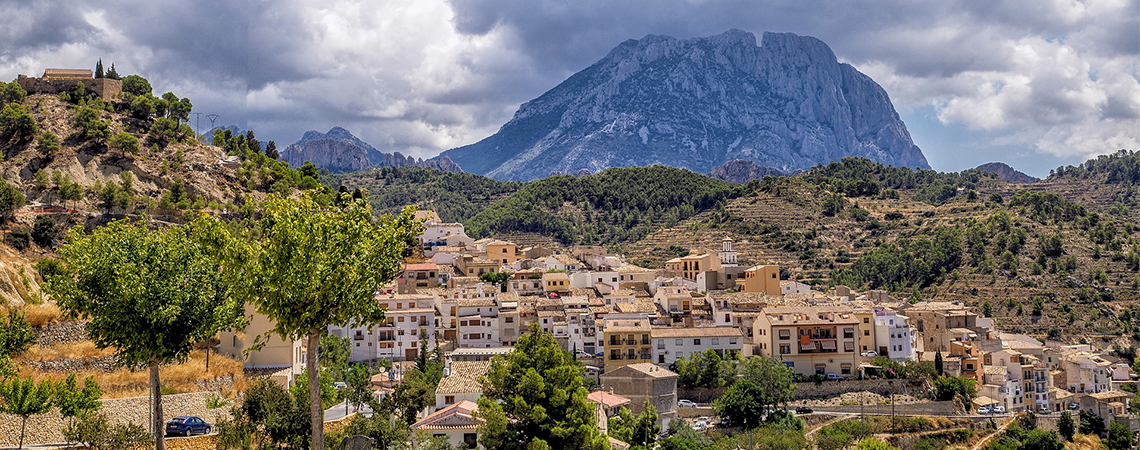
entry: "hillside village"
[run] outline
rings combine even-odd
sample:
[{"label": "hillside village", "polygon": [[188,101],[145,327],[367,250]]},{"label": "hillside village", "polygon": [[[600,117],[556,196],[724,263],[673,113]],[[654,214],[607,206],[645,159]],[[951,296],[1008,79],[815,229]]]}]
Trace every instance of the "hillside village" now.
[{"label": "hillside village", "polygon": [[[376,301],[388,310],[382,326],[330,328],[330,334],[350,339],[349,361],[371,363],[384,359],[397,362],[394,374],[377,374],[373,379],[375,390],[390,391],[401,364],[440,346],[448,368],[435,393],[436,402],[412,428],[447,434],[452,443],[473,442],[477,421],[470,416],[481,393],[478,380],[486,373],[491,357],[507,353],[532,324],[553,335],[563,349],[572,352],[600,383],[590,398],[612,416],[622,404],[638,415],[646,398],[656,406],[660,425],[678,416],[678,404],[690,390],[678,383],[677,362],[710,352],[727,359],[758,357],[772,358],[793,369],[797,380],[852,386],[850,392],[867,389],[853,380],[893,377],[883,363],[907,364],[938,359],[947,375],[975,380],[977,389],[971,403],[959,405],[961,414],[1010,414],[1024,411],[1046,416],[1090,411],[1107,420],[1126,423],[1132,431],[1140,430],[1140,417],[1130,411],[1131,394],[1120,389],[1135,380],[1132,368],[1108,349],[1046,341],[997,329],[993,321],[958,303],[899,299],[880,291],[857,292],[841,285],[822,293],[801,282],[780,279],[775,265],[739,266],[731,238],[723,240],[721,248],[669,260],[660,268],[638,267],[596,245],[564,248],[524,247],[502,240],[468,238],[462,224],[442,222],[434,211],[418,211],[416,217],[424,221],[422,262],[406,263],[399,278],[376,293]],[[248,354],[247,366],[280,368],[272,377],[285,384],[301,373],[305,347],[298,340]],[[234,333],[222,335],[220,353],[240,359],[251,342]],[[268,326],[255,316],[252,327]]]},{"label": "hillside village", "polygon": [[[971,433],[993,418],[1008,422],[1027,411],[1048,421],[1096,418],[1140,432],[1132,341],[1138,255],[1131,183],[1101,190],[1089,207],[1057,195],[1029,192],[1060,186],[1076,197],[1075,179],[1114,174],[1140,158],[1130,151],[1092,161],[1033,187],[1008,183],[976,171],[953,174],[913,171],[848,158],[797,177],[767,178],[740,185],[662,166],[616,169],[581,177],[561,176],[524,184],[415,168],[395,168],[345,175],[322,173],[309,163],[296,170],[279,159],[272,140],[263,148],[254,135],[218,131],[209,146],[189,128],[186,118],[145,109],[128,117],[130,104],[160,101],[137,75],[127,85],[80,71],[47,70],[41,78],[22,77],[6,89],[27,88],[7,106],[44,130],[11,141],[0,164],[5,190],[21,194],[11,207],[0,263],[5,279],[3,320],[43,310],[34,350],[15,358],[20,373],[41,382],[69,373],[96,374],[108,392],[103,408],[123,412],[121,422],[146,423],[141,391],[146,374],[120,366],[113,350],[92,344],[83,322],[67,318],[41,288],[43,262],[54,259],[67,224],[84,224],[90,231],[124,217],[155,227],[178,227],[200,214],[248,226],[271,195],[320,198],[325,206],[348,197],[370,202],[382,214],[413,203],[432,208],[414,212],[423,229],[392,282],[376,290],[373,300],[386,317],[380,326],[333,326],[321,330],[346,341],[346,363],[367,366],[372,401],[399,397],[429,358],[442,357],[442,376],[429,384],[426,406],[402,414],[412,429],[462,448],[478,448],[485,420],[477,411],[494,358],[508,356],[531,330],[550,337],[581,366],[598,427],[614,448],[630,448],[629,436],[610,428],[644,414],[669,434],[681,426],[703,431],[725,424],[710,404],[721,398],[745,361],[774,361],[794,375],[794,390],[780,407],[800,410],[799,440],[846,414],[878,414],[903,415],[964,419]],[[247,326],[196,342],[185,360],[163,369],[193,373],[180,379],[163,378],[172,414],[200,413],[240,399],[266,379],[283,390],[304,387],[309,344],[273,332],[275,323],[246,304]],[[955,267],[930,266],[898,277],[889,262],[938,255],[919,245],[895,247],[898,242],[936,242],[944,236],[969,248],[969,267],[960,244]],[[61,416],[40,422],[39,444],[60,441]],[[143,143],[132,151],[111,149],[105,141],[112,131]],[[87,137],[78,116],[93,113],[105,137]],[[12,421],[0,422],[0,446],[15,442]],[[1014,297],[1029,300],[1042,303],[1026,321]],[[945,389],[945,380],[972,382],[974,388]],[[176,124],[176,138],[163,137],[163,123]],[[622,195],[635,182],[644,198]],[[571,194],[593,190],[589,203]],[[338,375],[341,402],[348,375]],[[55,149],[39,145],[58,133]],[[1002,315],[989,311],[1008,298]],[[351,184],[381,181],[374,189]],[[170,104],[190,103],[171,94]],[[215,411],[219,428],[228,419]]]}]

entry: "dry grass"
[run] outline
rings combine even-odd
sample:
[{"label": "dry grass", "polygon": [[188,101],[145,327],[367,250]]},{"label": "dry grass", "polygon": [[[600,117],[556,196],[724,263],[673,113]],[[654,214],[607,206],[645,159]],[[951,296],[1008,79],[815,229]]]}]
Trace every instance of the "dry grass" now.
[{"label": "dry grass", "polygon": [[1075,435],[1073,441],[1065,444],[1067,450],[1100,450],[1105,448],[1100,438],[1094,435]]},{"label": "dry grass", "polygon": [[[205,365],[205,353],[201,351],[193,351],[189,360],[184,363],[160,368],[160,378],[163,387],[181,393],[200,391],[196,382],[210,380],[218,377],[232,376],[234,380],[234,388],[242,391],[245,387],[242,362],[216,354],[210,355],[210,367],[207,372]],[[81,379],[91,375],[104,392],[103,398],[115,398],[144,396],[148,395],[149,372],[146,368],[132,371],[125,368],[121,368],[113,372],[82,372],[78,374]],[[20,376],[32,376],[35,380],[49,379],[62,379],[67,375],[56,372],[46,372],[24,367]],[[43,350],[43,355],[53,351],[63,355],[68,351],[85,352],[87,348],[79,344],[73,349],[59,349],[53,348]],[[94,350],[99,353],[105,350]]]},{"label": "dry grass", "polygon": [[112,349],[98,349],[93,342],[88,340],[72,343],[59,343],[49,346],[33,345],[24,353],[19,358],[19,360],[26,360],[43,361],[61,359],[71,359],[94,358],[112,355],[114,353]]},{"label": "dry grass", "polygon": [[60,320],[62,313],[59,307],[53,303],[46,303],[37,305],[27,305],[21,309],[28,323],[32,326],[43,326]]}]

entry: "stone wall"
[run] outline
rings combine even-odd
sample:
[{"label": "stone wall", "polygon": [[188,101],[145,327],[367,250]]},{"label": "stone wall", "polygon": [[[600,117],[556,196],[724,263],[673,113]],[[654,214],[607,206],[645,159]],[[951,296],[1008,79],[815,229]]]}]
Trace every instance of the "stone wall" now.
[{"label": "stone wall", "polygon": [[[892,393],[897,394],[905,394],[918,398],[928,397],[929,389],[922,380],[845,380],[841,381],[825,381],[820,383],[808,382],[796,383],[796,388],[793,395],[793,400],[817,399],[835,397],[844,393],[865,391],[880,394]],[[722,395],[728,387],[712,388],[682,388],[678,387],[678,399],[685,399],[694,401],[698,403],[708,403]]]},{"label": "stone wall", "polygon": [[[164,421],[180,415],[188,415],[201,417],[209,423],[214,425],[220,419],[229,419],[229,407],[224,407],[213,411],[206,408],[207,391],[199,393],[163,395],[163,409]],[[131,397],[133,398],[103,399],[100,411],[107,414],[111,423],[134,423],[146,426],[149,420],[149,397]],[[64,443],[62,432],[66,422],[59,414],[59,410],[54,408],[49,413],[31,417],[28,421],[24,445]],[[19,438],[21,418],[0,413],[0,447],[15,447]]]},{"label": "stone wall", "polygon": [[88,335],[86,329],[86,323],[79,321],[63,321],[59,322],[54,322],[44,325],[32,328],[33,333],[36,335],[36,345],[49,346],[59,343],[73,343],[88,340]]},{"label": "stone wall", "polygon": [[121,80],[116,80],[103,78],[99,79],[73,80],[45,80],[41,78],[31,77],[24,75],[19,75],[16,82],[30,94],[59,94],[74,89],[78,82],[83,82],[86,89],[103,99],[108,101],[121,92],[122,86]]}]

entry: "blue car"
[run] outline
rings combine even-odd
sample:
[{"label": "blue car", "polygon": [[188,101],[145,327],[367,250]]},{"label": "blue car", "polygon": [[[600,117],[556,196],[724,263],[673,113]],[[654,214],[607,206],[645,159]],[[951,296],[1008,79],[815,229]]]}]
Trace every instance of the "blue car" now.
[{"label": "blue car", "polygon": [[195,434],[208,434],[212,431],[210,425],[200,418],[192,416],[179,416],[170,420],[166,426],[166,435],[176,435],[191,436]]}]

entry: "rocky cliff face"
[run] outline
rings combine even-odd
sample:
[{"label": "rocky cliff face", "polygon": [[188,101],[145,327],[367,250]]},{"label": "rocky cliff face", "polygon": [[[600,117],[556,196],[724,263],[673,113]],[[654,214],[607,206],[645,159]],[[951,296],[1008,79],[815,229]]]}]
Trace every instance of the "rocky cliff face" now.
[{"label": "rocky cliff face", "polygon": [[281,159],[296,167],[302,166],[306,160],[319,167],[341,172],[356,171],[379,167],[398,167],[409,166],[428,167],[451,172],[461,171],[460,166],[444,156],[426,160],[403,155],[399,152],[387,153],[379,151],[341,127],[333,127],[327,134],[311,130],[305,133],[299,141],[288,146],[281,154]]},{"label": "rocky cliff face", "polygon": [[1018,183],[1035,183],[1038,179],[1019,171],[1004,163],[998,162],[991,162],[977,166],[977,169],[996,174],[1000,178],[1006,181]]},{"label": "rocky cliff face", "polygon": [[726,162],[719,166],[713,168],[708,174],[712,177],[731,182],[742,184],[757,179],[761,179],[766,176],[780,176],[787,175],[788,173],[769,167],[759,165],[752,161],[739,159]]},{"label": "rocky cliff face", "polygon": [[467,171],[503,179],[535,179],[553,172],[574,173],[584,168],[594,172],[608,167],[659,164],[681,167],[704,173],[728,160],[743,159],[784,171],[799,170],[847,156],[860,156],[888,164],[928,168],[927,162],[896,113],[884,89],[849,65],[839,63],[827,45],[815,38],[766,32],[759,47],[753,34],[733,29],[721,35],[683,40],[655,35],[622,43],[602,59],[536,99],[523,104],[511,120],[495,134],[475,144],[443,152]]}]

